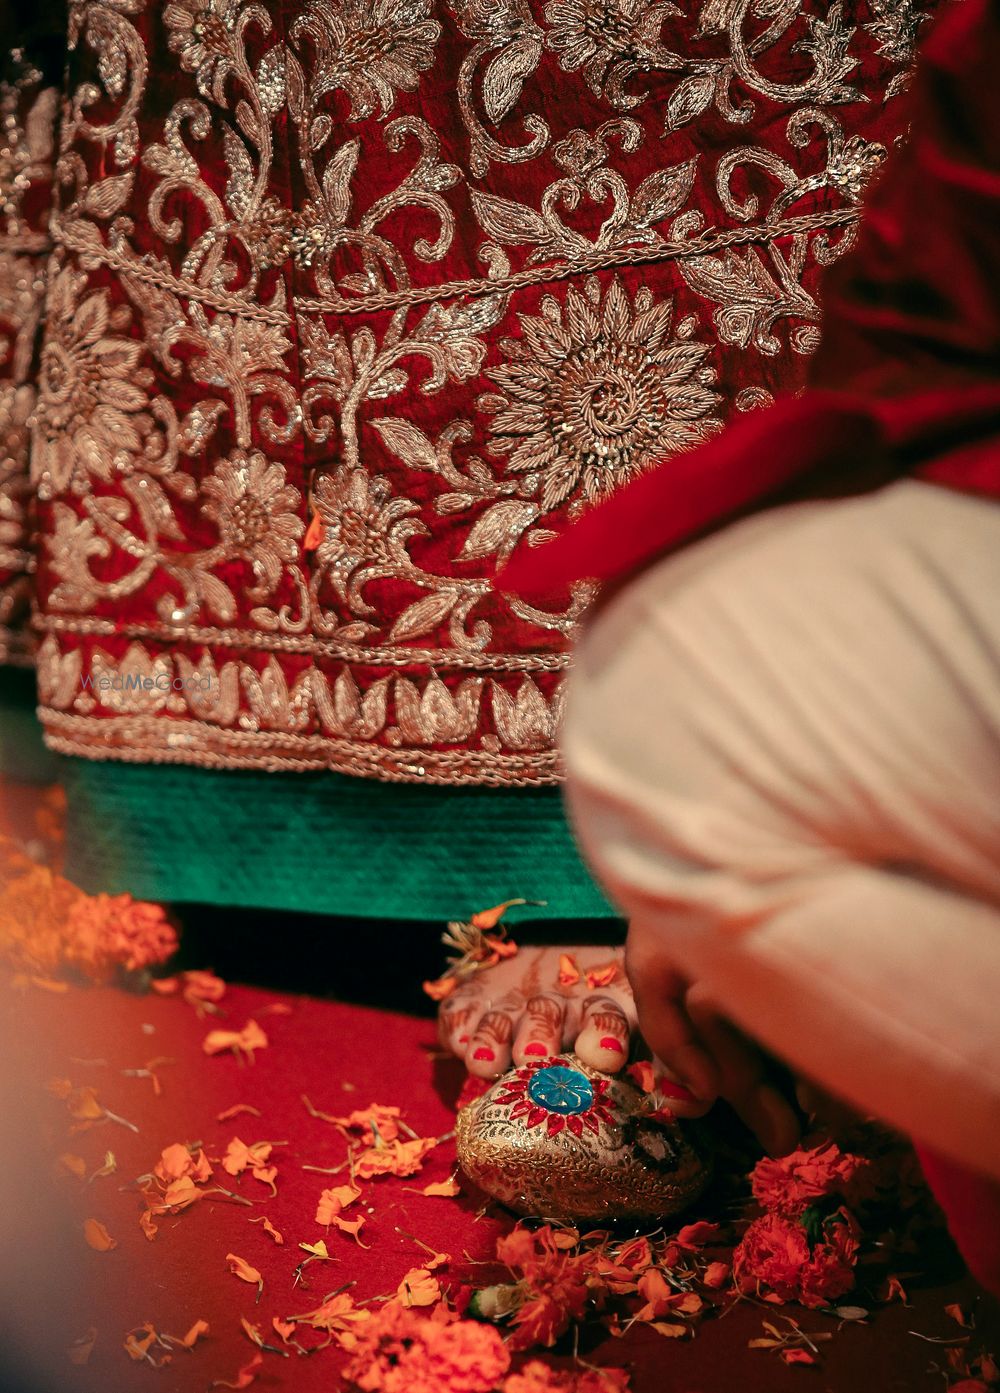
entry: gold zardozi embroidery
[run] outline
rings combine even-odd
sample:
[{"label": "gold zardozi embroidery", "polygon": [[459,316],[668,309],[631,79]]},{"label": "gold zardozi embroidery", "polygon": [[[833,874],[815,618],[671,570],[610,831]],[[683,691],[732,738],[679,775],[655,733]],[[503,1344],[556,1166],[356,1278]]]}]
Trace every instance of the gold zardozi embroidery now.
[{"label": "gold zardozi embroidery", "polygon": [[[763,8],[746,0],[709,0],[681,8],[651,0],[323,0],[290,7],[245,0],[72,0],[69,32],[73,77],[60,144],[47,329],[39,367],[32,470],[42,508],[39,669],[48,735],[56,749],[99,757],[336,770],[382,778],[523,784],[552,782],[568,642],[590,593],[582,586],[560,606],[539,609],[496,592],[496,568],[515,548],[542,543],[598,498],[791,385],[818,335],[818,269],[849,245],[861,192],[899,130],[880,106],[900,88],[923,11],[910,0],[873,0],[860,8],[803,0]],[[0,548],[11,545],[25,493],[0,478]],[[22,440],[31,404],[17,393],[0,398],[0,427]]]},{"label": "gold zardozi embroidery", "polygon": [[58,92],[42,85],[43,76],[18,49],[7,56],[7,70],[0,81],[0,662],[24,664],[30,660],[31,645],[27,627],[30,578],[34,568],[28,465],[31,417],[36,400],[32,372],[44,292],[43,264],[50,246],[41,215],[27,205],[33,186],[47,187],[52,171]]}]

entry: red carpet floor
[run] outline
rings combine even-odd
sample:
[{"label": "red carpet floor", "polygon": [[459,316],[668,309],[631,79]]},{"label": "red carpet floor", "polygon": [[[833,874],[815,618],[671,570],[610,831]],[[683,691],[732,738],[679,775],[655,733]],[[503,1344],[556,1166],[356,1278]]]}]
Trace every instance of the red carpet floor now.
[{"label": "red carpet floor", "polygon": [[[18,1107],[43,1121],[44,1152],[31,1161],[30,1194],[6,1196],[23,1210],[24,1302],[40,1272],[51,1302],[42,1336],[56,1353],[59,1393],[203,1393],[215,1379],[232,1380],[255,1353],[239,1322],[244,1316],[270,1334],[271,1320],[314,1308],[334,1288],[353,1281],[357,1300],[393,1292],[402,1275],[426,1257],[415,1239],[460,1261],[488,1258],[505,1217],[478,1217],[483,1198],[469,1191],[451,1200],[414,1192],[453,1173],[454,1144],[442,1142],[415,1177],[370,1180],[350,1217],[365,1216],[364,1251],[348,1235],[316,1226],[314,1215],[320,1191],[347,1180],[308,1172],[302,1166],[338,1166],[347,1152],[339,1130],[307,1113],[300,1096],[306,1093],[317,1110],[339,1115],[375,1102],[400,1106],[405,1121],[422,1137],[449,1133],[460,1073],[437,1054],[430,1022],[369,1010],[231,986],[222,1002],[225,1018],[201,1018],[178,997],[132,996],[110,989],[74,989],[59,995],[35,989],[1,1003],[11,1035],[7,1064]],[[747,1348],[773,1310],[746,1302],[701,1325],[694,1340],[671,1342],[644,1328],[586,1349],[592,1362],[630,1367],[635,1393],[779,1393],[806,1388],[829,1393],[944,1393],[945,1341],[969,1337],[969,1349],[1000,1348],[1000,1312],[946,1256],[914,1255],[913,1268],[930,1266],[939,1274],[907,1281],[911,1304],[877,1308],[868,1323],[843,1326],[826,1345],[820,1369],[785,1367],[772,1354]],[[143,1202],[129,1182],[151,1170],[165,1146],[201,1140],[209,1157],[220,1157],[233,1137],[274,1142],[277,1194],[248,1174],[230,1184],[254,1207],[209,1198],[176,1216],[162,1217],[154,1242],[139,1229]],[[265,1353],[253,1388],[261,1393],[330,1393],[338,1387],[338,1354],[333,1348],[307,1356]],[[122,1346],[126,1332],[148,1320],[159,1330],[182,1336],[198,1319],[209,1322],[209,1334],[190,1352],[180,1348],[162,1369],[129,1360]],[[139,1129],[111,1121],[74,1134],[66,1103],[44,1090],[49,1077],[96,1089],[99,1103]],[[227,1053],[208,1058],[201,1045],[213,1027],[239,1029],[254,1018],[270,1040],[250,1065]],[[89,1177],[111,1149],[118,1169],[87,1183],[54,1171],[61,1152],[83,1157]],[[310,1265],[296,1286],[299,1244],[325,1237],[335,1261]],[[70,1340],[93,1328],[98,1332],[88,1364],[73,1367],[64,1351]],[[263,1295],[228,1272],[227,1253],[242,1257],[264,1277]],[[105,1253],[87,1248],[82,1228],[87,1219],[98,1219],[118,1245]],[[791,1310],[806,1331],[837,1330],[837,1322],[819,1313]],[[975,1311],[976,1331],[963,1330],[943,1308],[956,1301]],[[129,1074],[158,1058],[159,1095],[148,1076]],[[217,1115],[239,1103],[258,1109],[219,1123]],[[255,1220],[263,1216],[285,1237],[280,1248]],[[19,1285],[8,1254],[3,1259],[8,1288]],[[26,1133],[22,1153],[32,1157]]]}]

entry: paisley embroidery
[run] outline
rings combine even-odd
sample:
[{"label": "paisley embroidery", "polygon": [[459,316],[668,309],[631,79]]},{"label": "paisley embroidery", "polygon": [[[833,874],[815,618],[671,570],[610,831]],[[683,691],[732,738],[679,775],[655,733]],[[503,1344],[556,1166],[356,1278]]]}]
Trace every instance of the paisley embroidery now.
[{"label": "paisley embroidery", "polygon": [[[497,592],[497,566],[518,547],[539,545],[609,491],[797,383],[818,334],[820,268],[848,246],[851,232],[788,225],[791,217],[852,211],[900,128],[881,100],[902,73],[925,9],[909,0],[840,3],[710,0],[682,9],[658,0],[313,0],[292,8],[255,0],[72,0],[70,82],[59,154],[48,319],[31,403],[31,352],[0,384],[0,428],[19,450],[30,418],[42,528],[37,620],[48,738],[61,750],[103,756],[338,770],[381,778],[502,783],[552,782],[569,640],[590,595],[585,586],[548,609]],[[0,466],[0,587],[25,537],[25,463]],[[93,686],[94,673],[126,678],[129,667],[179,680],[155,706],[143,689],[112,705]],[[697,232],[752,227],[755,241],[674,255]],[[0,153],[0,197],[17,200],[28,167],[21,152]],[[24,247],[6,247],[11,279],[34,274]]]}]

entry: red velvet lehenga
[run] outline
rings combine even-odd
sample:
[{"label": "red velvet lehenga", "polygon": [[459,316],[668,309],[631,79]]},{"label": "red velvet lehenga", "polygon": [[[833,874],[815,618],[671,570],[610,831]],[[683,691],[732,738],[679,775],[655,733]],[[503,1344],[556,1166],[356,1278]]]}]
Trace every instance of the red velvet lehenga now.
[{"label": "red velvet lehenga", "polygon": [[[680,8],[650,0],[506,0],[239,4],[238,0],[74,0],[69,9],[69,80],[60,129],[31,471],[36,513],[38,665],[46,733],[56,749],[87,757],[338,770],[372,778],[527,785],[557,778],[552,739],[568,642],[583,597],[553,613],[496,591],[497,563],[558,533],[576,514],[662,457],[685,450],[800,381],[819,332],[818,275],[850,241],[863,187],[903,128],[902,90],[922,10],[906,0],[857,5],[706,0]],[[23,429],[32,390],[26,348],[38,315],[11,300],[38,277],[44,217],[7,254],[5,319],[20,321],[8,362],[4,590],[9,652],[32,541],[18,529],[25,495]],[[49,91],[32,105],[11,196],[44,164]],[[155,679],[151,690],[101,687],[126,673]]]}]

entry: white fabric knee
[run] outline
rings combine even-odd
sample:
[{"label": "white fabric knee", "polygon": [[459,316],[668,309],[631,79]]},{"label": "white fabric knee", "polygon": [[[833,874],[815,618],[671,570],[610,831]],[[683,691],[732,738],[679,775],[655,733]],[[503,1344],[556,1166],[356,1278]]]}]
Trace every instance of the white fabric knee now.
[{"label": "white fabric knee", "polygon": [[1000,506],[908,480],[865,498],[798,505],[755,517],[649,569],[601,608],[580,643],[563,736],[570,809],[584,850],[624,914],[656,923],[677,966],[708,982],[726,1013],[798,1068],[960,1160],[1000,1172],[1000,597]]}]

